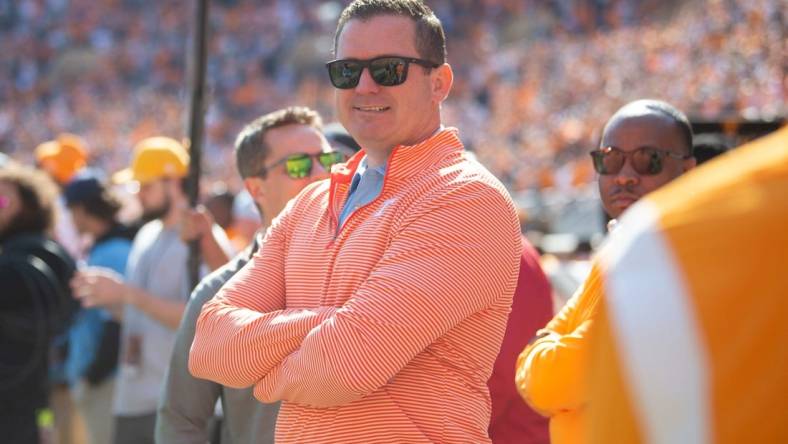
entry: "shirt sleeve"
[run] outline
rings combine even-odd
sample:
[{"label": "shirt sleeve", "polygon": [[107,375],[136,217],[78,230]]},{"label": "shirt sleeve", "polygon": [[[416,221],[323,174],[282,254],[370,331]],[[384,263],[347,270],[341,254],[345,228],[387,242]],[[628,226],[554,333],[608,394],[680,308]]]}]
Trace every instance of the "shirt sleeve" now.
[{"label": "shirt sleeve", "polygon": [[588,333],[593,324],[593,319],[602,284],[598,270],[595,266],[586,281],[555,317],[537,334],[541,337],[525,348],[518,358],[515,382],[522,397],[536,410],[546,416],[551,416],[562,410],[578,408],[586,403],[586,378],[583,372],[589,358],[589,350]]},{"label": "shirt sleeve", "polygon": [[131,242],[124,239],[111,239],[97,246],[90,254],[87,263],[91,266],[107,268],[112,270],[123,276],[125,272],[127,261],[131,248]]},{"label": "shirt sleeve", "polygon": [[215,298],[205,304],[197,321],[196,331],[189,358],[189,371],[196,377],[211,380],[233,388],[249,387],[265,375],[270,369],[298,347],[308,332],[335,311],[335,307],[318,307],[311,309],[285,309],[284,261],[286,254],[287,228],[293,201],[272,223],[258,251],[246,265],[222,287]]},{"label": "shirt sleeve", "polygon": [[502,301],[510,303],[516,283],[521,244],[519,226],[512,206],[497,190],[485,189],[458,196],[444,196],[423,208],[412,208],[410,220],[400,228],[378,264],[356,293],[334,314],[311,331],[297,350],[288,356],[255,386],[254,395],[263,402],[282,400],[317,407],[331,407],[345,404],[361,398],[383,386],[416,356],[451,329],[472,315]]}]

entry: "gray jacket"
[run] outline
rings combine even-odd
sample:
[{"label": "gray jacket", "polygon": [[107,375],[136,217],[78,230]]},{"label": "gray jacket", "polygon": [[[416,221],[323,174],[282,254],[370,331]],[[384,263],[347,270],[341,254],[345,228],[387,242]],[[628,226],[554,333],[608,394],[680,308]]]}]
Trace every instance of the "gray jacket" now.
[{"label": "gray jacket", "polygon": [[188,371],[189,352],[194,337],[196,322],[204,303],[212,298],[224,284],[248,262],[257,249],[257,240],[225,265],[204,278],[192,293],[176,335],[175,343],[164,387],[159,400],[155,437],[158,444],[204,444],[209,441],[208,422],[213,417],[216,400],[220,397],[223,413],[221,444],[253,444],[273,443],[275,424],[280,404],[264,404],[253,398],[252,389],[232,389],[207,380],[194,378]]}]

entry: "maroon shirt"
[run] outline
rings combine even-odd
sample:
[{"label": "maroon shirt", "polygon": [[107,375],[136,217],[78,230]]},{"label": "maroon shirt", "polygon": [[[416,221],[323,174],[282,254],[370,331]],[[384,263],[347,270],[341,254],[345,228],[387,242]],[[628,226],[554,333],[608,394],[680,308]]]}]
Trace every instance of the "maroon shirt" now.
[{"label": "maroon shirt", "polygon": [[492,376],[488,382],[492,403],[492,410],[489,434],[494,444],[549,444],[548,420],[535,412],[522,400],[515,386],[515,370],[517,358],[539,329],[545,326],[553,316],[551,289],[549,282],[540,266],[538,253],[524,238],[518,281],[513,298],[513,303],[501,349],[494,365]]}]

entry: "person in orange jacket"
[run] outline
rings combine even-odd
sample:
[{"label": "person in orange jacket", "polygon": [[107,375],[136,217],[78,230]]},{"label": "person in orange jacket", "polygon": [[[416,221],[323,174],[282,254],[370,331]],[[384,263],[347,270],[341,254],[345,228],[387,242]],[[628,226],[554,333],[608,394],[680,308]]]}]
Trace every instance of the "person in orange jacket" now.
[{"label": "person in orange jacket", "polygon": [[[604,208],[614,221],[641,197],[669,182],[695,166],[692,150],[692,131],[688,120],[684,114],[668,103],[652,100],[637,100],[619,109],[606,124],[599,149],[591,153],[594,167],[599,175],[599,191]],[[598,266],[593,266],[588,278],[556,316],[537,335],[535,340],[519,355],[515,380],[521,396],[537,411],[550,418],[550,435],[552,444],[581,442],[585,432],[584,413],[587,402],[586,374],[582,371],[589,358],[588,333],[592,326],[602,288]]]},{"label": "person in orange jacket", "polygon": [[725,155],[642,200],[626,215],[599,257],[605,287],[591,348],[588,439],[590,443],[788,443],[785,401],[788,396],[788,361],[785,350],[788,334],[784,324],[788,313],[788,282],[784,277],[788,254],[788,126],[779,131]]}]

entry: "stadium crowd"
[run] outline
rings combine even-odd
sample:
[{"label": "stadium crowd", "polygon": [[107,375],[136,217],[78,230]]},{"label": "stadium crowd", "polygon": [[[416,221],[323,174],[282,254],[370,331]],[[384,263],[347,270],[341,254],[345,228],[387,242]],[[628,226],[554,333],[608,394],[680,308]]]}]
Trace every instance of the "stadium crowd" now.
[{"label": "stadium crowd", "polygon": [[[773,403],[785,389],[785,358],[778,352],[755,353],[756,344],[784,344],[785,284],[776,270],[788,260],[786,187],[788,126],[696,169],[741,141],[698,136],[693,121],[785,121],[787,88],[783,0],[482,0],[356,0],[352,1],[220,0],[211,1],[202,196],[198,206],[189,205],[191,155],[186,137],[193,11],[177,0],[0,0],[0,96],[0,285],[12,289],[0,299],[0,431],[10,443],[95,444],[329,442],[477,442],[529,444],[607,442],[783,442],[788,432]],[[548,213],[555,202],[565,205],[561,219],[527,214],[537,206]],[[740,303],[751,285],[759,303]],[[591,235],[606,239],[600,251]]]},{"label": "stadium crowd", "polygon": [[[684,110],[693,119],[771,119],[785,115],[784,18],[780,0],[642,1],[437,0],[429,2],[446,27],[449,59],[458,76],[444,111],[447,124],[461,128],[463,141],[512,192],[557,185],[565,191],[593,182],[586,151],[597,142],[604,119],[624,102],[657,94]],[[90,143],[92,162],[112,172],[127,164],[130,147],[147,135],[185,133],[188,96],[188,51],[193,12],[180,1],[103,0],[0,0],[0,69],[7,74],[0,79],[0,152],[29,161],[33,147],[63,131],[80,134]],[[344,2],[223,0],[211,2],[205,164],[209,179],[226,181],[238,191],[229,146],[243,123],[264,111],[294,104],[308,105],[333,121],[332,92],[324,77],[334,26]]]}]

